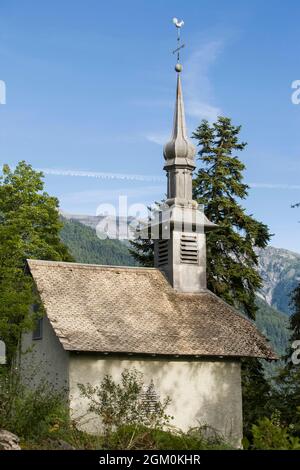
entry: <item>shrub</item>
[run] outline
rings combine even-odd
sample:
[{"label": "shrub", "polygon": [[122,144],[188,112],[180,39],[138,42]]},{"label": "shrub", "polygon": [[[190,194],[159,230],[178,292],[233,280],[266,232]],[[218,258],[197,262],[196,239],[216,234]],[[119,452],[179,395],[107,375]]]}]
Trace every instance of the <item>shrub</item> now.
[{"label": "shrub", "polygon": [[201,427],[190,430],[187,434],[174,429],[164,430],[157,428],[151,428],[139,425],[128,425],[126,426],[121,426],[113,432],[111,433],[109,441],[109,448],[116,450],[171,450],[209,450],[228,449],[229,447],[221,439],[211,440],[206,440],[203,435]]},{"label": "shrub", "polygon": [[291,429],[282,425],[280,422],[280,415],[276,413],[272,415],[271,419],[265,417],[259,420],[258,423],[252,426],[252,431],[253,439],[252,448],[260,450],[300,450],[300,442],[299,438],[291,435]]},{"label": "shrub", "polygon": [[16,434],[23,439],[39,439],[56,431],[62,427],[66,427],[69,419],[68,412],[63,392],[61,393],[56,392],[47,382],[42,382],[34,389],[26,388],[21,382],[19,374],[2,370],[0,374],[0,427],[8,430]]},{"label": "shrub", "polygon": [[166,409],[171,401],[168,396],[162,403],[156,393],[152,380],[148,387],[145,387],[142,373],[133,368],[130,370],[126,369],[122,372],[120,383],[116,383],[110,375],[105,375],[99,385],[94,387],[89,384],[86,385],[78,384],[81,395],[89,400],[88,411],[94,413],[100,417],[104,430],[107,440],[112,431],[123,426],[134,425],[145,426],[157,428],[161,428],[169,423],[172,417],[166,414]]}]

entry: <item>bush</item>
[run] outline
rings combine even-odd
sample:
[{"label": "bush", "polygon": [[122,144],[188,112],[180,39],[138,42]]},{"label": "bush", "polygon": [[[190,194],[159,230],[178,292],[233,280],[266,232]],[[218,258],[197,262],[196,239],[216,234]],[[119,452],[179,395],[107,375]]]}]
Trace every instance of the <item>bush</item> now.
[{"label": "bush", "polygon": [[230,448],[221,439],[211,440],[206,440],[203,436],[202,429],[201,427],[190,430],[187,434],[174,429],[166,431],[158,428],[153,428],[137,425],[128,425],[126,426],[120,426],[116,431],[111,433],[109,441],[109,448],[116,450],[203,450],[213,450],[226,449]]},{"label": "bush", "polygon": [[0,427],[10,431],[16,434],[21,438],[26,439],[40,439],[52,433],[62,427],[66,427],[69,420],[67,408],[63,393],[56,392],[47,382],[43,382],[34,389],[27,389],[21,382],[19,375],[13,372],[7,372],[5,369],[0,372]]},{"label": "bush", "polygon": [[85,396],[91,397],[90,406],[90,411],[97,412],[100,419],[104,419],[106,425],[103,435],[91,435],[78,429],[78,422],[70,420],[69,412],[64,393],[58,393],[45,381],[34,389],[30,389],[23,385],[17,373],[8,373],[5,367],[0,372],[0,427],[12,432],[20,437],[22,449],[87,449],[91,450],[104,449],[153,449],[160,450],[169,449],[180,450],[225,449],[229,447],[215,434],[210,432],[211,437],[207,438],[207,430],[203,427],[191,429],[188,433],[184,433],[169,425],[170,416],[166,415],[166,408],[170,402],[168,397],[162,403],[154,389],[153,381],[146,389],[143,383],[142,375],[135,370],[125,370],[121,376],[121,383],[115,383],[110,376],[106,376],[98,387],[84,386],[80,387]]},{"label": "bush", "polygon": [[161,403],[152,380],[147,388],[144,383],[143,375],[135,369],[122,371],[120,383],[116,383],[110,375],[106,375],[97,387],[86,385],[78,384],[82,396],[89,400],[88,411],[96,414],[101,421],[104,431],[100,448],[113,449],[129,449],[133,450],[142,449],[153,449],[157,450],[170,449],[174,450],[179,449],[193,450],[206,449],[221,449],[228,448],[215,432],[210,432],[211,438],[203,437],[208,434],[205,427],[192,428],[187,434],[170,426],[171,417],[166,413],[166,409],[170,402],[169,396]]},{"label": "bush", "polygon": [[299,438],[291,435],[291,429],[282,425],[280,422],[280,415],[277,413],[273,414],[271,419],[265,417],[259,420],[257,424],[252,426],[252,431],[253,439],[252,448],[260,450],[300,450],[300,442]]},{"label": "bush", "polygon": [[172,417],[166,414],[166,409],[171,401],[168,396],[162,403],[156,393],[152,380],[148,387],[144,387],[143,374],[134,369],[130,370],[126,369],[122,372],[120,383],[116,383],[110,375],[106,375],[98,386],[92,387],[89,383],[88,385],[78,384],[82,396],[89,400],[89,404],[88,411],[94,413],[99,416],[106,432],[110,431],[121,426],[136,424],[144,426],[163,428],[161,427],[167,425]]}]

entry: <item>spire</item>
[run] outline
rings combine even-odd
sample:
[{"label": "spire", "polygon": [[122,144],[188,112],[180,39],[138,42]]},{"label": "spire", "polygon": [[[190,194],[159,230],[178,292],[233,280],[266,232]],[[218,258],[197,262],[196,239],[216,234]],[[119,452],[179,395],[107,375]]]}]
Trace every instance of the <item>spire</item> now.
[{"label": "spire", "polygon": [[174,17],[173,22],[177,29],[177,48],[173,53],[177,53],[177,61],[175,68],[177,75],[177,85],[173,129],[170,141],[164,147],[165,169],[168,180],[167,198],[166,203],[156,215],[157,216],[155,224],[151,225],[151,233],[154,240],[154,266],[163,271],[170,283],[176,291],[190,293],[200,292],[206,289],[206,249],[205,232],[212,229],[216,226],[209,222],[204,213],[203,208],[193,199],[192,182],[192,174],[195,168],[195,156],[196,150],[187,137],[181,81],[182,66],[179,61],[180,57],[180,52],[184,45],[180,43],[180,30],[185,22]]},{"label": "spire", "polygon": [[164,151],[164,157],[166,161],[165,169],[170,166],[177,165],[185,165],[194,170],[195,166],[194,158],[196,150],[193,144],[188,140],[185,119],[184,105],[181,82],[180,73],[182,69],[181,65],[177,63],[175,68],[178,73],[177,76],[177,80],[176,101],[174,114],[173,129],[172,135],[170,141],[165,144]]},{"label": "spire", "polygon": [[196,149],[188,139],[185,118],[184,105],[180,75],[182,68],[181,64],[177,62],[175,69],[177,73],[177,80],[176,101],[174,114],[173,129],[170,141],[165,144],[164,151],[164,155],[165,161],[164,170],[166,170],[168,179],[167,204],[170,206],[174,204],[186,205],[197,204],[192,199],[192,174],[195,168],[195,158]]}]

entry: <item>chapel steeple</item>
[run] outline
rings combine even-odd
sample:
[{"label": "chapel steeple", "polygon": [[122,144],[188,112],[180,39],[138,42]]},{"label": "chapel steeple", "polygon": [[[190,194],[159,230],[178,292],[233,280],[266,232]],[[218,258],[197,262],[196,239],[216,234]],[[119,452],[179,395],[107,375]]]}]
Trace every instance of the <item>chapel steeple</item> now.
[{"label": "chapel steeple", "polygon": [[187,132],[185,118],[184,105],[180,74],[183,67],[177,62],[175,69],[177,72],[177,82],[176,99],[174,115],[173,128],[171,139],[165,144],[164,151],[165,164],[164,169],[166,170],[168,179],[167,198],[167,204],[170,205],[177,203],[184,205],[188,205],[192,203],[192,174],[195,168],[195,155],[196,151],[195,147],[190,141],[187,136]]},{"label": "chapel steeple", "polygon": [[154,243],[154,263],[156,267],[163,271],[174,289],[179,292],[196,293],[206,289],[206,250],[205,231],[215,228],[215,224],[210,223],[204,214],[202,206],[193,200],[192,187],[192,174],[195,168],[195,157],[196,149],[187,137],[181,79],[182,66],[179,61],[179,51],[185,46],[180,44],[180,29],[183,25],[183,21],[173,20],[178,32],[178,48],[173,52],[177,54],[177,62],[175,66],[177,77],[176,99],[172,134],[170,139],[164,147],[165,170],[167,174],[167,199],[164,206],[156,216],[157,224],[151,224],[152,233],[155,232]]}]

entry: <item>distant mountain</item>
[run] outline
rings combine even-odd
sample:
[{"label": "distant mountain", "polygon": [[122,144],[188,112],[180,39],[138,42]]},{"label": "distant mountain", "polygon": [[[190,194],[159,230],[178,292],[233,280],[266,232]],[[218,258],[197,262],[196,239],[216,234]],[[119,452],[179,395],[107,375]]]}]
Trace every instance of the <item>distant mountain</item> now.
[{"label": "distant mountain", "polygon": [[263,287],[260,293],[260,297],[266,301],[271,306],[279,310],[288,314],[292,313],[289,305],[291,293],[300,281],[300,254],[283,249],[275,248],[270,246],[265,249],[261,249],[257,251],[259,256],[259,271],[263,281]]}]

